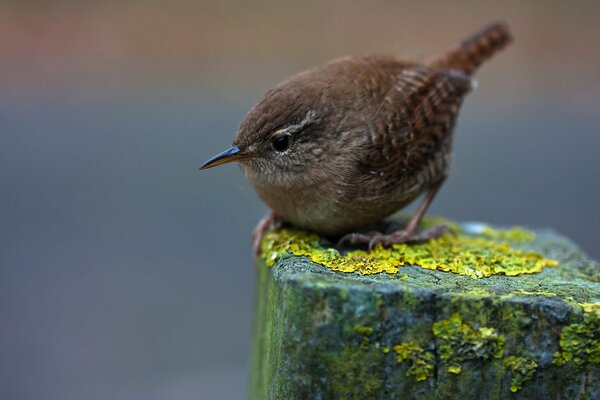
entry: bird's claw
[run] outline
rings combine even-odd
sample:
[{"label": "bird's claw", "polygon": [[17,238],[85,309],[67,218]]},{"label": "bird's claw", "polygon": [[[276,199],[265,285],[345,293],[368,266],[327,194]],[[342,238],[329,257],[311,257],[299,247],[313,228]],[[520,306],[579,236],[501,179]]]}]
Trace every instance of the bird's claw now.
[{"label": "bird's claw", "polygon": [[410,238],[410,232],[404,231],[397,231],[390,234],[380,234],[373,237],[369,243],[369,250],[373,250],[378,244],[385,248],[391,247],[393,244],[397,244],[404,243],[408,242]]},{"label": "bird's claw", "polygon": [[379,232],[355,233],[348,234],[342,237],[338,242],[338,246],[347,243],[353,246],[362,245],[368,245],[368,250],[373,250],[379,243],[383,248],[388,248],[395,244],[411,243],[410,244],[426,242],[437,238],[448,232],[449,228],[444,225],[440,225],[418,232],[406,230],[401,230],[385,234]]},{"label": "bird's claw", "polygon": [[354,246],[366,244],[370,243],[374,235],[379,234],[378,232],[369,232],[367,233],[353,233],[347,234],[340,238],[337,243],[337,247],[347,244]]}]

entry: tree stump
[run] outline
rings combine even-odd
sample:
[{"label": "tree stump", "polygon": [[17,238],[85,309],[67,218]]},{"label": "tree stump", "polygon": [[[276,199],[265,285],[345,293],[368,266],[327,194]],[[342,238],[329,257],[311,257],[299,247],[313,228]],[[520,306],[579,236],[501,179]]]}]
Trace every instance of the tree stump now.
[{"label": "tree stump", "polygon": [[[269,233],[263,242],[263,257],[259,260],[253,360],[250,393],[252,399],[600,399],[600,265],[590,260],[569,240],[550,231],[496,230],[480,224],[454,226],[454,243],[432,242],[425,253],[422,248],[397,246],[390,250],[378,249],[380,259],[370,260],[365,253],[329,247],[325,239],[297,231],[282,230]],[[504,258],[504,250],[513,250],[525,258]],[[464,244],[474,239],[472,245],[482,247],[472,259],[472,249]],[[362,265],[356,271],[352,272],[353,263]],[[384,273],[377,269],[379,264],[384,264]]]}]

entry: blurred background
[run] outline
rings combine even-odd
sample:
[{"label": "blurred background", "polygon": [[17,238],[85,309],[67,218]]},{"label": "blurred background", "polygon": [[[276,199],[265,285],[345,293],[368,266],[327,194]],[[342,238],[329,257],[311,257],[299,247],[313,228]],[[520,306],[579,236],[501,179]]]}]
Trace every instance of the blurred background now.
[{"label": "blurred background", "polygon": [[288,3],[271,0],[249,2],[155,1],[1,1],[0,13],[0,399],[243,399],[249,375],[254,283],[249,237],[254,224],[266,211],[237,167],[230,165],[200,173],[197,168],[206,158],[229,146],[240,121],[262,93],[286,77],[334,57],[367,52],[389,52],[420,60],[453,44],[486,23],[499,18],[509,21],[517,41],[480,70],[478,89],[467,98],[458,123],[452,174],[433,206],[431,213],[457,219],[553,228],[573,238],[593,257],[600,258],[598,214],[600,151],[600,3],[592,1],[456,1],[311,1]]}]

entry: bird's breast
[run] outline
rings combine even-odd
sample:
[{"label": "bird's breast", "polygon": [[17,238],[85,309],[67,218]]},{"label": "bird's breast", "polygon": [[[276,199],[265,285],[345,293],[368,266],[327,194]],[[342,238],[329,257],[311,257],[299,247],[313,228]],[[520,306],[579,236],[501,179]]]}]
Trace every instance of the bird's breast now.
[{"label": "bird's breast", "polygon": [[307,229],[326,234],[331,234],[340,230],[340,222],[337,217],[340,213],[339,193],[337,194],[323,185],[321,187],[317,186],[299,189],[301,188],[290,189],[255,186],[256,191],[263,201],[277,214],[281,216],[287,221],[298,227]]}]

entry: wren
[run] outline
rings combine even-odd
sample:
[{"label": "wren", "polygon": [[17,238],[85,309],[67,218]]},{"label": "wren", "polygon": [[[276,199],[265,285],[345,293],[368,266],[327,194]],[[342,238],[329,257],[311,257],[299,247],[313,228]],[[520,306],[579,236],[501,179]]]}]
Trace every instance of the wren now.
[{"label": "wren", "polygon": [[[419,224],[449,172],[454,127],[463,98],[474,86],[473,75],[482,63],[513,40],[506,24],[497,21],[471,36],[458,46],[423,63],[409,61],[390,55],[369,55],[341,58],[293,76],[269,91],[249,112],[241,124],[231,148],[206,161],[200,169],[205,169],[233,161],[239,162],[246,176],[262,199],[272,211],[258,223],[253,235],[253,248],[257,253],[263,233],[277,223],[284,222],[328,236],[341,237],[340,241],[355,245],[366,244],[371,248],[379,243],[384,246],[400,243],[422,242],[438,237],[445,232],[444,225],[419,232]],[[384,219],[413,201],[424,192],[424,197],[413,217],[403,229],[389,233],[363,231],[365,227]]]}]

